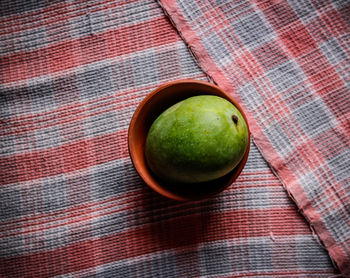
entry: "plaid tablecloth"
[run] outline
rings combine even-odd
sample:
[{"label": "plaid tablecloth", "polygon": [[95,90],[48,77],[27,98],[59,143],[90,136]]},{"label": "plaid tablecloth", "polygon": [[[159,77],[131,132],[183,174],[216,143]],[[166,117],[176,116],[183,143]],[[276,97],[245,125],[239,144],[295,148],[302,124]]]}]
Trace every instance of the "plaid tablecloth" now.
[{"label": "plaid tablecloth", "polygon": [[[278,52],[268,50],[260,59],[247,84],[242,84],[241,74],[249,74],[232,60],[233,50],[241,51],[242,66],[252,57],[249,39],[260,38],[260,21],[240,34],[247,39],[240,42],[241,49],[234,44],[222,44],[223,36],[219,35],[228,21],[219,12],[226,6],[225,15],[243,16],[243,11],[234,6],[187,1],[162,4],[201,63],[202,69],[198,67],[186,44],[165,16],[161,7],[154,1],[129,0],[125,1],[16,1],[1,1],[0,42],[0,277],[206,277],[210,276],[259,277],[328,277],[338,273],[318,239],[319,235],[329,251],[335,246],[343,253],[349,245],[347,188],[348,161],[344,146],[349,142],[347,137],[339,143],[347,123],[344,115],[334,112],[315,86],[309,97],[309,77],[295,80],[298,72],[290,72],[290,63],[299,70],[301,63],[287,55],[284,61],[268,56]],[[250,113],[254,137],[270,164],[272,158],[281,161],[280,145],[290,153],[301,153],[312,162],[313,155],[291,147],[296,141],[271,129],[259,127],[258,116],[265,115],[271,107],[265,100],[278,89],[285,94],[274,100],[278,112],[263,121],[267,126],[289,131],[283,124],[292,108],[284,103],[286,97],[307,114],[315,105],[305,106],[310,102],[324,108],[326,121],[331,119],[332,129],[327,133],[316,125],[320,121],[310,120],[320,140],[310,137],[302,113],[294,121],[307,136],[303,142],[313,146],[322,167],[328,167],[326,172],[312,164],[296,164],[309,175],[298,175],[300,189],[307,184],[320,196],[306,198],[315,211],[323,208],[322,223],[335,225],[315,234],[253,143],[247,165],[239,178],[232,186],[216,197],[202,202],[180,203],[163,198],[146,187],[133,168],[127,152],[127,128],[133,112],[140,101],[152,90],[164,82],[183,78],[208,80],[203,68],[215,81],[240,99]],[[333,63],[321,77],[334,75],[333,105],[345,114],[349,107],[338,83],[346,81],[348,51],[345,37],[338,35],[325,46],[328,54],[338,58],[334,61],[325,54],[324,59]],[[276,80],[275,86],[283,86],[280,80],[298,88],[289,95],[284,88],[264,91],[259,86],[267,86],[265,66],[271,68],[271,81]],[[346,255],[331,256],[342,270],[346,270]],[[294,179],[284,181],[282,168],[273,167],[287,187]],[[334,28],[344,33],[346,29],[340,16]],[[297,198],[297,203],[310,222],[310,216]],[[333,245],[329,247],[322,236],[324,230]],[[211,21],[201,21],[201,8]],[[237,93],[242,86],[247,93],[246,98]],[[185,30],[190,25],[191,32],[193,43]],[[281,41],[274,46],[285,50]],[[271,146],[271,138],[275,138],[276,144]],[[328,145],[322,148],[313,142]],[[256,11],[259,17],[263,17],[262,11]],[[342,57],[334,48],[345,53]],[[232,71],[224,71],[223,64]],[[318,19],[321,13],[311,18]],[[269,137],[266,130],[273,132]]]}]

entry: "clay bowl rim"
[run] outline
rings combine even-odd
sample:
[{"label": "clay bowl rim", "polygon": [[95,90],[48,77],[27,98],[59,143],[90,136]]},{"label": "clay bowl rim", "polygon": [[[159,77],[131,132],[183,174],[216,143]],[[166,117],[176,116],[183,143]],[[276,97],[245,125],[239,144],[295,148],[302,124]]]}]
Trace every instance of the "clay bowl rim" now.
[{"label": "clay bowl rim", "polygon": [[[211,83],[205,81],[190,79],[183,79],[166,83],[156,88],[143,99],[138,106],[135,111],[130,122],[128,130],[128,149],[131,160],[135,169],[145,183],[152,189],[158,193],[168,198],[178,201],[191,201],[207,199],[223,191],[235,181],[242,171],[247,161],[250,149],[250,132],[248,120],[243,110],[237,101],[222,89]],[[165,182],[157,180],[157,179],[148,167],[146,163],[143,163],[147,166],[141,166],[139,159],[136,149],[135,144],[135,125],[146,104],[150,102],[154,96],[161,93],[166,89],[173,86],[183,85],[181,84],[187,84],[203,86],[207,87],[210,91],[212,95],[218,95],[218,91],[220,95],[235,105],[242,115],[246,122],[248,130],[248,145],[245,153],[242,159],[236,167],[229,173],[225,177],[225,183],[219,186],[206,194],[198,194],[198,196],[186,196],[183,194],[179,194],[172,192],[166,188]],[[176,101],[169,106],[167,108],[176,103]],[[154,117],[154,119],[160,115],[158,114]],[[203,93],[202,95],[209,94],[207,93]],[[143,156],[143,160],[145,160],[144,155]],[[144,141],[143,146],[144,148]]]}]

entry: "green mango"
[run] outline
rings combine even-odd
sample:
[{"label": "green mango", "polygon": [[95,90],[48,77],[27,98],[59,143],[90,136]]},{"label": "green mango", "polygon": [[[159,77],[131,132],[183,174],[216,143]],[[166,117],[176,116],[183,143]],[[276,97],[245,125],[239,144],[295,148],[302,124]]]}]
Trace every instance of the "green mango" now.
[{"label": "green mango", "polygon": [[206,95],[201,95],[189,98],[177,103],[166,110],[153,122],[147,136],[145,147],[145,154],[147,163],[152,172],[161,179],[171,182],[178,183],[196,183],[209,181],[222,177],[234,169],[243,157],[248,145],[248,130],[247,125],[243,117],[237,108],[230,102],[218,96]]}]

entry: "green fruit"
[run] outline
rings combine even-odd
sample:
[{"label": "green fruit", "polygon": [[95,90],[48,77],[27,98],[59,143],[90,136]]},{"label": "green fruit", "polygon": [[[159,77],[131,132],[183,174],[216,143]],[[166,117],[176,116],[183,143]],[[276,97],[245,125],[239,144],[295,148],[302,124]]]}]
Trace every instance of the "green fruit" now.
[{"label": "green fruit", "polygon": [[242,159],[249,143],[248,140],[248,129],[245,121],[238,109],[230,102],[220,97],[208,95],[201,95],[186,99],[172,106],[163,112],[154,122],[151,127],[147,136],[145,151],[146,159],[149,167],[160,178],[171,182],[190,183],[203,182],[213,180],[223,176],[233,170]]}]

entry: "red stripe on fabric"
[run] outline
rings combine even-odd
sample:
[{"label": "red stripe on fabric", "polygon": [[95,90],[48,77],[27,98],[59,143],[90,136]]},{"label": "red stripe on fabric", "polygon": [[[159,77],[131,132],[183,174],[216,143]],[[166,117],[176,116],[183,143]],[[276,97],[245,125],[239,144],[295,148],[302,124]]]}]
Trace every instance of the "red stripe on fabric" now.
[{"label": "red stripe on fabric", "polygon": [[342,18],[337,10],[333,9],[332,9],[328,11],[323,15],[321,17],[323,21],[326,25],[328,30],[330,30],[333,36],[345,35],[349,33],[350,31],[349,24]]},{"label": "red stripe on fabric", "polygon": [[2,185],[19,182],[27,181],[74,171],[128,156],[127,141],[127,130],[122,130],[117,132],[89,139],[77,141],[73,143],[62,145],[58,147],[24,154],[1,158],[0,161],[3,171],[0,172],[0,180]]},{"label": "red stripe on fabric", "polygon": [[269,171],[259,171],[255,170],[257,171],[254,170],[254,172],[242,172],[239,177],[240,178],[242,176],[248,176],[253,175],[253,176],[257,175],[255,176],[267,175],[271,175],[271,172]]},{"label": "red stripe on fabric", "polygon": [[[311,51],[317,48],[317,46],[316,42],[311,36],[307,30],[303,25],[301,22],[300,25],[293,26],[293,28],[291,28],[286,32],[281,32],[280,36],[283,42],[288,49],[292,54],[292,55],[296,57],[300,56],[304,53],[310,52]],[[296,24],[295,21],[294,24]]]},{"label": "red stripe on fabric", "polygon": [[[124,55],[145,49],[152,48],[174,42],[179,41],[178,35],[174,28],[170,29],[168,20],[162,17],[147,22],[139,23],[137,27],[133,26],[123,27],[118,29],[95,35],[53,45],[33,51],[6,56],[0,58],[0,63],[2,66],[0,69],[1,83],[8,83],[31,78],[73,68],[85,64],[105,59],[116,57],[120,55]],[[147,37],[147,40],[140,40],[139,37]]]},{"label": "red stripe on fabric", "polygon": [[[9,277],[28,274],[34,277],[44,277],[73,272],[124,259],[160,251],[186,246],[194,246],[200,243],[221,240],[226,240],[245,237],[262,237],[269,236],[271,231],[276,236],[282,235],[287,236],[311,234],[303,218],[297,217],[298,212],[294,209],[279,209],[248,211],[240,211],[224,212],[217,214],[199,214],[163,221],[140,227],[123,232],[83,242],[79,242],[68,246],[49,251],[8,258],[0,258],[0,267]],[[252,225],[256,225],[256,229],[252,229]]]}]

